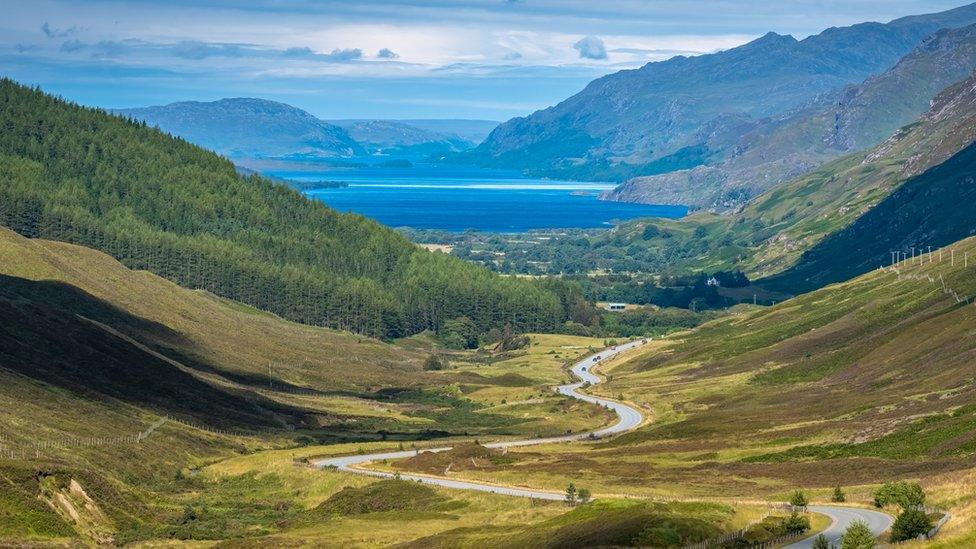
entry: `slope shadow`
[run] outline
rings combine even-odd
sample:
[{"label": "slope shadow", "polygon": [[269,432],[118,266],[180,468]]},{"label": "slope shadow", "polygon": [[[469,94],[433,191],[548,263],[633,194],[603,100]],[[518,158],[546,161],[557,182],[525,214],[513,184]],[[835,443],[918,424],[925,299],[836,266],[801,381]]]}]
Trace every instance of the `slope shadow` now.
[{"label": "slope shadow", "polygon": [[[0,367],[69,391],[83,398],[106,401],[113,399],[215,427],[241,427],[246,428],[279,426],[268,409],[261,405],[208,384],[79,317],[81,315],[115,327],[133,328],[169,341],[180,341],[182,336],[165,326],[130,314],[71,285],[54,281],[35,281],[0,275]],[[270,401],[265,403],[281,412],[302,414],[301,410],[292,410]]]},{"label": "slope shadow", "polygon": [[921,248],[945,246],[976,234],[976,142],[944,162],[908,180],[890,195],[845,228],[828,236],[801,256],[796,265],[781,273],[756,282],[760,287],[796,294],[808,292],[833,283],[845,281],[890,263],[893,251],[911,253],[911,247]]}]

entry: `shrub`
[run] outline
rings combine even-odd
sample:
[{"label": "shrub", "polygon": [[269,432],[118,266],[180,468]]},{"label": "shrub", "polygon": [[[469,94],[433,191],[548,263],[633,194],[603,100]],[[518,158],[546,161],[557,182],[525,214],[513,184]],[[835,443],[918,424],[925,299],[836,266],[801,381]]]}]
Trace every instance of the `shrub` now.
[{"label": "shrub", "polygon": [[587,503],[591,499],[591,495],[590,491],[586,488],[580,488],[577,493],[577,500],[582,504]]},{"label": "shrub", "polygon": [[925,534],[933,527],[932,523],[929,517],[923,510],[916,508],[911,508],[903,511],[896,519],[891,530],[891,540],[895,542],[904,541],[915,539],[920,535]]},{"label": "shrub", "polygon": [[792,495],[790,499],[790,504],[795,507],[800,507],[802,508],[808,506],[808,500],[803,492],[797,489]]},{"label": "shrub", "polygon": [[831,501],[837,503],[846,502],[846,496],[842,489],[839,486],[834,489],[832,496]]},{"label": "shrub", "polygon": [[565,500],[567,504],[571,505],[575,505],[577,500],[577,490],[574,484],[570,483],[567,487],[566,491]]},{"label": "shrub", "polygon": [[875,545],[875,537],[866,522],[861,521],[857,521],[850,526],[845,532],[841,540],[841,549],[874,549]]},{"label": "shrub", "polygon": [[903,481],[886,483],[874,493],[874,499],[876,507],[884,507],[891,504],[898,505],[903,510],[918,508],[922,507],[925,502],[925,494],[921,487],[918,483]]},{"label": "shrub", "polygon": [[832,549],[832,545],[823,534],[819,534],[813,541],[812,549]]},{"label": "shrub", "polygon": [[787,533],[796,533],[805,532],[811,528],[810,521],[807,517],[794,512],[782,522],[782,529]]},{"label": "shrub", "polygon": [[440,356],[435,354],[432,354],[428,356],[423,365],[423,369],[426,371],[437,371],[446,369],[447,363]]}]

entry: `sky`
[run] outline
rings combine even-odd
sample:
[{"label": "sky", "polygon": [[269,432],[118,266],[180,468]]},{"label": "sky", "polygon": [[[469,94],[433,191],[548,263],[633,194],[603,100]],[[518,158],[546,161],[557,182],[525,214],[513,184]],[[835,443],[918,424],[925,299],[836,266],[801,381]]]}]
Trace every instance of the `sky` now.
[{"label": "sky", "polygon": [[469,118],[503,120],[555,104],[602,75],[681,55],[695,55],[736,47],[770,31],[802,38],[830,27],[939,11],[964,4],[959,0],[383,0],[368,1],[298,0],[92,0],[75,2],[52,0],[0,0],[0,74],[86,105],[113,108],[147,106],[187,100],[208,101],[228,97],[258,97],[290,103],[323,118]]}]

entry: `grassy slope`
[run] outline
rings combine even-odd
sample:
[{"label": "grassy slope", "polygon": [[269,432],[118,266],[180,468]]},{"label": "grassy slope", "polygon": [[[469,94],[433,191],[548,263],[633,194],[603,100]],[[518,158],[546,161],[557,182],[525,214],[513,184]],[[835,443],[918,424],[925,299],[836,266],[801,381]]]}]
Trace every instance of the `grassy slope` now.
[{"label": "grassy slope", "polygon": [[[0,480],[10,487],[0,499],[0,540],[47,539],[93,535],[87,526],[74,526],[37,498],[47,493],[38,476],[50,475],[57,487],[77,479],[101,509],[100,533],[126,540],[183,537],[225,538],[281,530],[274,524],[298,512],[307,502],[283,490],[277,477],[256,481],[237,474],[224,479],[181,478],[176,472],[239,454],[290,444],[298,435],[378,438],[383,430],[404,438],[423,436],[425,430],[527,435],[561,433],[570,425],[601,425],[606,419],[601,409],[566,404],[543,387],[563,379],[562,364],[600,342],[583,338],[534,336],[530,349],[495,358],[491,365],[482,364],[483,358],[467,352],[451,357],[457,368],[441,372],[423,372],[420,364],[434,343],[421,336],[394,346],[352,334],[299,325],[199,291],[186,290],[152,274],[130,270],[100,252],[69,244],[27,239],[0,228],[0,449],[30,450],[29,460],[0,458]],[[134,435],[165,415],[221,429],[244,429],[245,435],[214,434],[174,422],[166,423],[141,444],[102,444],[88,448],[50,448],[50,442]],[[186,523],[185,505],[199,505],[207,515]],[[264,486],[273,491],[244,502],[241,491]],[[308,490],[323,492],[335,485],[304,477]],[[274,361],[275,390],[267,389],[267,362]],[[289,386],[316,390],[312,395],[290,393]],[[281,429],[281,421],[297,426],[298,432]]]},{"label": "grassy slope", "polygon": [[130,270],[106,255],[88,248],[50,241],[26,239],[0,227],[0,273],[32,280],[56,280],[76,287],[138,317],[170,328],[168,334],[127,324],[117,328],[167,354],[171,353],[191,364],[210,367],[220,374],[243,382],[267,385],[268,363],[274,363],[273,373],[278,381],[309,388],[335,390],[361,390],[373,384],[408,384],[420,382],[422,354],[401,349],[369,338],[282,321],[278,317],[198,291],[187,290],[147,272]]},{"label": "grassy slope", "polygon": [[[626,494],[785,498],[794,487],[805,487],[824,500],[835,485],[846,486],[854,500],[867,501],[871,484],[888,479],[921,477],[933,488],[943,486],[938,475],[958,475],[976,465],[976,390],[972,366],[976,360],[976,306],[943,293],[939,276],[962,297],[976,297],[975,262],[965,269],[960,261],[951,266],[947,250],[942,262],[904,267],[904,274],[933,277],[935,281],[900,279],[893,273],[876,272],[799,297],[768,309],[744,311],[657,343],[645,353],[611,369],[612,380],[594,390],[652,405],[656,420],[646,427],[606,443],[589,446],[556,445],[508,452],[505,468],[482,468],[471,477],[559,490],[567,477],[599,494]],[[976,240],[970,239],[953,246],[959,258],[965,252],[976,258]]]}]

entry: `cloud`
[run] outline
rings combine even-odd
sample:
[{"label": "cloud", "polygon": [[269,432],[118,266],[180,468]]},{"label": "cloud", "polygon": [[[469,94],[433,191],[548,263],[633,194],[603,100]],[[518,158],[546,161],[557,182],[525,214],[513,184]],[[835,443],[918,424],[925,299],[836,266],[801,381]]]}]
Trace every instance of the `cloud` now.
[{"label": "cloud", "polygon": [[293,59],[300,59],[313,60],[327,62],[345,62],[357,60],[363,58],[363,52],[360,48],[348,49],[333,49],[329,54],[320,54],[307,47],[293,47],[283,51],[281,55],[286,58]]},{"label": "cloud", "polygon": [[77,51],[84,48],[85,44],[77,40],[69,40],[64,42],[63,42],[59,50],[66,53]]},{"label": "cloud", "polygon": [[599,38],[595,36],[587,36],[574,43],[573,48],[579,51],[579,58],[599,60],[607,59],[607,52],[603,41]]},{"label": "cloud", "polygon": [[76,26],[65,29],[53,29],[48,22],[44,22],[41,27],[41,31],[49,38],[64,38],[75,34],[78,30]]},{"label": "cloud", "polygon": [[381,48],[377,54],[377,58],[386,59],[396,59],[401,56],[388,48]]},{"label": "cloud", "polygon": [[210,43],[198,41],[183,41],[173,45],[169,48],[172,54],[179,58],[195,60],[205,59],[211,57],[244,57],[253,53],[254,48],[249,45],[221,43]]}]

